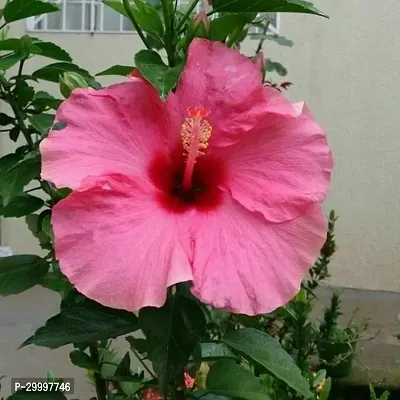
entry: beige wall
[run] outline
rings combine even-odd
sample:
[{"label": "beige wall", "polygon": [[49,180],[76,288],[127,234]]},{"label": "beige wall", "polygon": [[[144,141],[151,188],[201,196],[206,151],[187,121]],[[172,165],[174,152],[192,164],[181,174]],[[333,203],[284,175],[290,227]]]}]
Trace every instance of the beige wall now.
[{"label": "beige wall", "polygon": [[[396,0],[381,2],[370,0],[349,0],[338,5],[336,0],[316,1],[331,16],[330,20],[304,15],[283,15],[281,29],[282,34],[295,41],[295,47],[291,49],[280,47],[271,42],[265,44],[266,55],[282,62],[289,70],[288,79],[295,83],[288,95],[294,100],[307,100],[316,118],[327,130],[335,155],[336,165],[331,192],[325,209],[335,208],[340,216],[337,231],[339,250],[332,268],[332,283],[341,286],[400,291],[400,215],[398,209],[400,202],[400,187],[399,88],[400,42],[397,37],[400,32],[400,3]],[[132,61],[133,55],[141,46],[137,37],[129,34],[122,35],[48,34],[36,35],[54,41],[69,51],[77,63],[93,72],[98,72],[113,64],[128,64]],[[20,223],[11,220],[1,221],[2,244],[9,244],[16,253],[35,250],[34,242]],[[246,42],[243,50],[249,54],[255,49],[255,42]],[[23,24],[15,28],[14,34],[22,34]],[[31,68],[37,67],[37,61],[31,61]],[[7,150],[7,144],[3,142],[2,151]]]}]

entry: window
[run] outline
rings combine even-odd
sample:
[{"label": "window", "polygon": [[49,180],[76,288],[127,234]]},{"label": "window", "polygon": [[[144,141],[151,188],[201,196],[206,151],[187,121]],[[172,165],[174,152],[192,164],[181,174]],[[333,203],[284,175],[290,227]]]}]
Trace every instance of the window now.
[{"label": "window", "polygon": [[125,17],[103,4],[101,0],[49,0],[57,5],[62,9],[58,12],[37,16],[28,20],[28,30],[41,31],[83,32],[132,32],[133,28],[132,23]]},{"label": "window", "polygon": [[[58,5],[62,9],[58,12],[42,15],[28,19],[27,29],[33,31],[50,31],[73,32],[104,32],[108,33],[123,32],[134,32],[132,24],[128,19],[102,3],[102,0],[47,0]],[[271,18],[270,31],[275,33],[278,26],[278,18],[276,13],[272,13]],[[185,9],[189,4],[191,0],[178,0],[178,6]],[[252,27],[250,33],[262,33],[258,27]],[[200,8],[200,2],[197,6],[197,13]]]}]

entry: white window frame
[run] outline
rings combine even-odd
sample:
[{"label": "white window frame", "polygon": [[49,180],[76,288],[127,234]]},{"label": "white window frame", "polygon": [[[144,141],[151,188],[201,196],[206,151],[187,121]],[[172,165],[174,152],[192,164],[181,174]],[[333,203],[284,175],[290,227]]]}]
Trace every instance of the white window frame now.
[{"label": "white window frame", "polygon": [[[48,14],[45,14],[28,18],[26,22],[26,29],[28,32],[43,33],[74,33],[85,34],[83,33],[92,34],[137,34],[133,27],[131,30],[124,30],[123,25],[124,17],[120,14],[120,30],[104,30],[104,10],[107,6],[101,2],[100,3],[95,0],[76,0],[76,3],[82,2],[82,17],[81,28],[80,30],[70,29],[66,29],[66,13],[62,12],[62,26],[58,29],[47,29]],[[277,13],[276,22],[276,26],[271,24],[268,33],[271,34],[278,34],[280,30],[281,18],[280,13]],[[91,10],[90,29],[84,29],[85,25],[85,17],[86,5],[91,5]],[[99,7],[100,13],[99,19],[100,21],[100,26],[96,28],[96,20],[94,11],[95,7]],[[63,6],[64,11],[66,8],[67,0],[52,0],[55,4]],[[183,8],[187,7],[191,0],[178,0],[178,5]],[[45,22],[43,29],[37,29],[36,26],[41,21]],[[196,12],[199,12],[201,6],[200,1],[197,5]],[[261,31],[257,32],[259,28],[255,28],[252,33],[261,33]]]}]

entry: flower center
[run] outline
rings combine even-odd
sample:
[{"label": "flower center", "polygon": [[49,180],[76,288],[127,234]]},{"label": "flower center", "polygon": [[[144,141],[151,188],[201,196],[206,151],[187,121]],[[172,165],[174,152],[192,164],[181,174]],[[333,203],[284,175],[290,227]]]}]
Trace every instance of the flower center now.
[{"label": "flower center", "polygon": [[203,118],[209,116],[209,111],[202,107],[192,107],[188,109],[189,118],[186,118],[181,128],[181,135],[183,143],[183,147],[186,152],[186,164],[183,178],[182,187],[184,191],[189,191],[191,188],[194,168],[196,161],[199,156],[204,155],[204,151],[208,146],[208,142],[211,136],[212,128],[210,124]]},{"label": "flower center", "polygon": [[223,195],[221,188],[226,181],[227,177],[225,162],[216,155],[209,153],[205,154],[212,131],[211,125],[204,118],[209,115],[209,111],[200,107],[188,108],[188,116],[182,124],[180,133],[182,140],[182,145],[177,143],[176,147],[167,152],[156,152],[153,156],[148,168],[148,176],[157,189],[156,198],[160,205],[166,210],[173,213],[183,213],[192,209],[202,212],[208,212],[218,207],[222,202]]}]

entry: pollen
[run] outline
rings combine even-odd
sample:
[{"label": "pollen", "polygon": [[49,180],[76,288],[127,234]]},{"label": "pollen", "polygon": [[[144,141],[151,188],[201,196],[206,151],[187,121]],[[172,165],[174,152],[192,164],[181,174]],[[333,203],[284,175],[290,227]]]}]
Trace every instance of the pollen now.
[{"label": "pollen", "polygon": [[212,126],[203,118],[209,115],[209,111],[207,109],[200,107],[192,107],[188,109],[188,116],[181,127],[181,135],[183,143],[183,147],[189,157],[189,154],[193,155],[197,158],[199,156],[204,155],[204,150],[207,149],[209,140],[212,132]]},{"label": "pollen", "polygon": [[191,186],[193,172],[197,157],[204,155],[204,153],[208,146],[212,131],[212,126],[204,118],[208,116],[210,112],[203,107],[190,107],[188,110],[188,115],[181,127],[181,135],[184,149],[186,153],[186,166],[182,185],[184,189],[188,190]]}]

